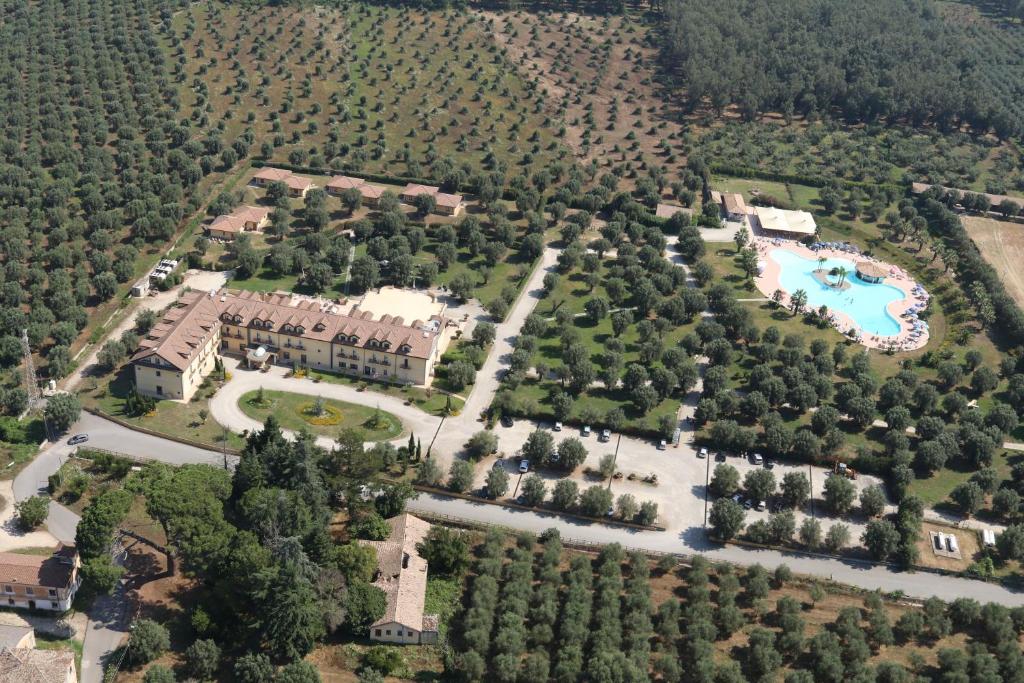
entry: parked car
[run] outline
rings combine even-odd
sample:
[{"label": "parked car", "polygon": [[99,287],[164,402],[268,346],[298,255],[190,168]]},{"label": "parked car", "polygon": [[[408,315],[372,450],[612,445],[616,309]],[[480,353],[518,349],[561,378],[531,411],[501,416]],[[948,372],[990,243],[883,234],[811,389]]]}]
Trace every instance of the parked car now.
[{"label": "parked car", "polygon": [[608,429],[603,429],[600,434],[599,438],[601,442],[606,442],[610,441],[611,435],[611,431]]},{"label": "parked car", "polygon": [[553,431],[559,432],[562,431],[563,425],[564,424],[560,421],[556,421],[553,426]]},{"label": "parked car", "polygon": [[591,433],[591,427],[588,425],[584,425],[582,428],[582,434],[584,437],[588,437]]},{"label": "parked car", "polygon": [[657,446],[658,450],[666,450],[667,446],[667,444],[666,440],[662,439]]},{"label": "parked car", "polygon": [[529,472],[530,464],[528,459],[524,459],[520,461],[519,468],[519,472],[524,474]]},{"label": "parked car", "polygon": [[753,453],[752,460],[755,465],[762,465],[764,461],[762,455],[758,453]]},{"label": "parked car", "polygon": [[76,445],[81,444],[87,442],[89,438],[88,434],[81,433],[83,434],[77,434],[73,436],[67,441],[68,445]]},{"label": "parked car", "polygon": [[726,460],[726,454],[720,451],[716,453],[714,458],[716,462],[725,462]]},{"label": "parked car", "polygon": [[774,468],[774,461],[770,459],[765,459],[764,464],[765,469],[769,469],[770,470]]},{"label": "parked car", "polygon": [[743,502],[743,497],[741,493],[737,493],[732,496],[732,500],[738,504]]},{"label": "parked car", "polygon": [[701,447],[697,453],[697,457],[703,459],[708,457],[708,451],[706,447]]},{"label": "parked car", "polygon": [[502,426],[507,428],[513,426],[514,422],[511,416],[507,415],[502,415],[501,422]]},{"label": "parked car", "polygon": [[758,511],[762,511],[766,510],[767,506],[767,502],[763,500],[760,500],[757,505],[757,509]]},{"label": "parked car", "polygon": [[752,499],[746,499],[744,503],[744,508],[748,510],[752,509],[753,505],[754,504]]},{"label": "parked car", "polygon": [[614,507],[610,506],[607,511],[606,514],[607,517],[613,517],[614,513]]}]

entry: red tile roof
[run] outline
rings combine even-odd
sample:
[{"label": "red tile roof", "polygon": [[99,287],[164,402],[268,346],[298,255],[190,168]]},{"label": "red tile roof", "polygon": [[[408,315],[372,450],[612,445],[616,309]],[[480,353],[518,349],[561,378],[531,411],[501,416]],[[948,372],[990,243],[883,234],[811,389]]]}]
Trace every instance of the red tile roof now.
[{"label": "red tile roof", "polygon": [[51,556],[25,555],[14,552],[0,554],[0,583],[17,584],[61,589],[66,588],[71,584],[74,570],[75,549],[69,546],[60,546]]}]

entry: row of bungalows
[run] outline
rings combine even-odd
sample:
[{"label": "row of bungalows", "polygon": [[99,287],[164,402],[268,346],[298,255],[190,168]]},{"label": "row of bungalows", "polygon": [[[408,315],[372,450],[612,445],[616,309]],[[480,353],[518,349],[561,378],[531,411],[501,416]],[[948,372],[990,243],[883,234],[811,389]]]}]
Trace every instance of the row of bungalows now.
[{"label": "row of bungalows", "polygon": [[260,232],[269,224],[271,209],[267,207],[242,206],[230,214],[221,215],[214,219],[207,229],[210,237],[225,240],[234,240],[238,234],[245,232]]},{"label": "row of bungalows", "polygon": [[293,365],[375,379],[422,385],[428,382],[449,338],[446,319],[436,313],[425,320],[406,320],[386,314],[375,320],[371,311],[360,311],[356,305],[345,311],[339,303],[291,295],[224,290],[205,294],[193,292],[183,295],[163,316],[142,341],[132,360],[137,391],[148,396],[188,401],[214,367],[217,353],[241,357],[251,369],[274,363]]},{"label": "row of bungalows", "polygon": [[295,174],[287,170],[270,167],[263,167],[254,174],[251,182],[260,187],[267,187],[277,182],[283,183],[287,188],[289,196],[293,198],[304,198],[309,192],[317,186],[309,179]]}]

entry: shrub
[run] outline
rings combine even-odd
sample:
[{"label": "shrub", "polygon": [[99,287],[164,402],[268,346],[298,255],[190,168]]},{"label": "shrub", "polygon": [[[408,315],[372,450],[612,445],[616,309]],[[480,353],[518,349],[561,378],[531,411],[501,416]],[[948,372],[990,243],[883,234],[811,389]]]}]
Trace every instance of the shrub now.
[{"label": "shrub", "polygon": [[170,647],[169,631],[162,625],[149,619],[139,619],[132,626],[128,644],[127,660],[134,665],[145,664],[157,658]]},{"label": "shrub", "polygon": [[187,670],[191,676],[199,680],[208,680],[214,677],[219,666],[220,656],[220,649],[213,640],[202,639],[196,641],[189,646],[184,653]]},{"label": "shrub", "polygon": [[29,530],[34,530],[41,526],[45,521],[48,515],[49,498],[43,496],[33,496],[17,503],[15,506],[15,511],[19,522],[24,529]]}]

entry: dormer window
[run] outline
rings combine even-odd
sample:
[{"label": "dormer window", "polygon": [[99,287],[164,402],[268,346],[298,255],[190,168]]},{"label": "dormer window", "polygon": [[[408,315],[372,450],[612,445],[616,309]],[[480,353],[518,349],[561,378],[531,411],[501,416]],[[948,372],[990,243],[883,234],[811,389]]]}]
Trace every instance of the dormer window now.
[{"label": "dormer window", "polygon": [[402,353],[408,353],[411,351],[411,347],[407,344],[404,344],[400,346],[399,351]]},{"label": "dormer window", "polygon": [[300,325],[295,328],[295,332],[299,334],[303,334],[305,330],[303,326]]},{"label": "dormer window", "polygon": [[242,323],[242,317],[239,315],[235,315],[234,317],[234,321],[237,325]]},{"label": "dormer window", "polygon": [[287,324],[282,327],[282,331],[285,332],[291,332],[292,330],[292,326]]},{"label": "dormer window", "polygon": [[382,347],[386,350],[390,349],[390,342],[386,341],[385,340],[382,344]]},{"label": "dormer window", "polygon": [[314,330],[317,331],[322,331],[325,327],[323,323],[317,322],[314,326]]},{"label": "dormer window", "polygon": [[353,336],[349,337],[349,342],[352,344],[358,344],[359,340],[358,336],[352,335]]}]

